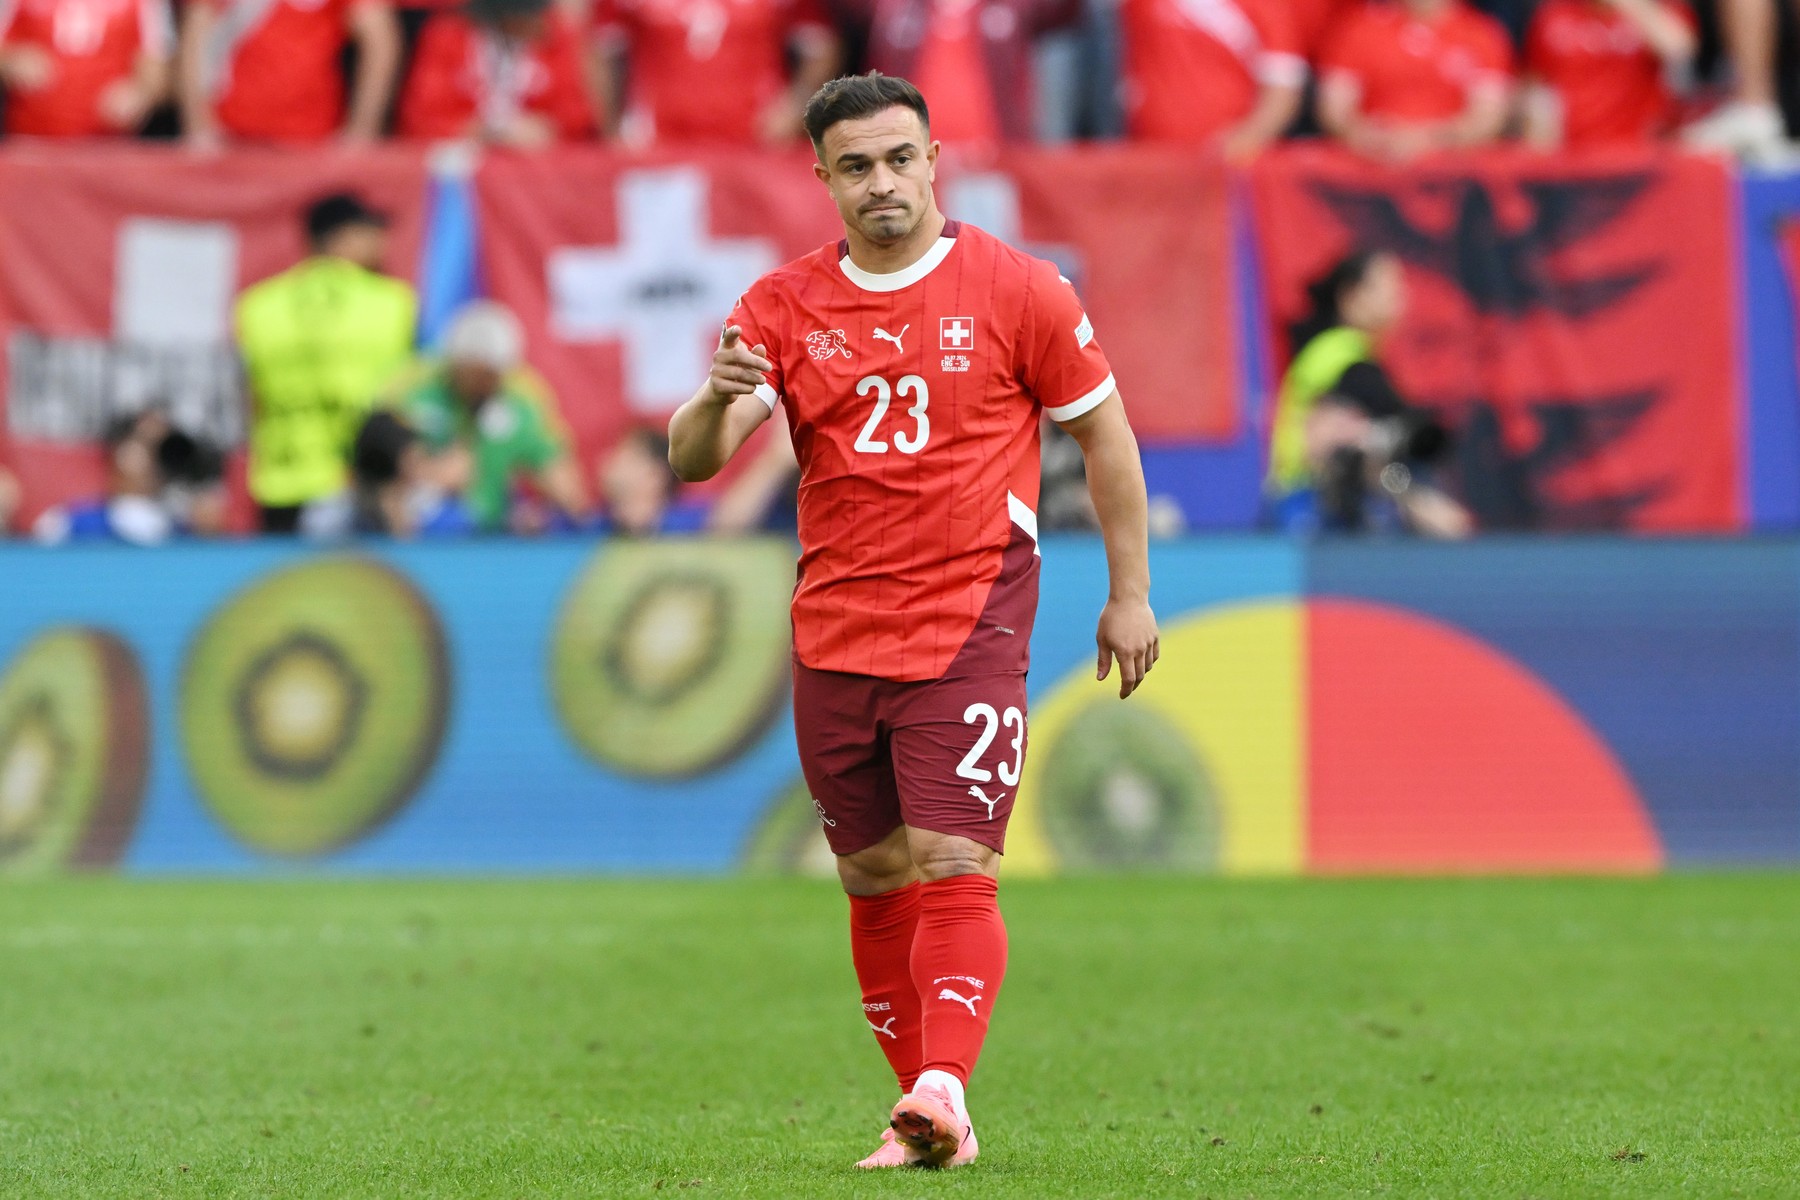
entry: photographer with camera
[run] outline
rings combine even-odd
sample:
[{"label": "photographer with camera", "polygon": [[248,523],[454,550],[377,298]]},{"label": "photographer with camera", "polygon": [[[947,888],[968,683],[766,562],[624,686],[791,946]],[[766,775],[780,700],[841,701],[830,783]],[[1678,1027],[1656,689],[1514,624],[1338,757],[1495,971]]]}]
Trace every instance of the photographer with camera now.
[{"label": "photographer with camera", "polygon": [[1283,531],[1301,533],[1401,530],[1436,538],[1462,538],[1472,533],[1473,522],[1464,508],[1429,482],[1428,470],[1449,451],[1449,433],[1430,413],[1406,403],[1376,358],[1380,339],[1403,315],[1406,301],[1401,264],[1391,253],[1360,251],[1345,258],[1307,288],[1312,311],[1293,328],[1294,357],[1281,384],[1273,425],[1265,490],[1268,523]]},{"label": "photographer with camera", "polygon": [[176,537],[214,537],[226,532],[225,456],[220,449],[173,427],[160,407],[152,407],[140,412],[116,417],[109,424],[102,439],[108,467],[105,494],[48,509],[36,521],[32,535],[45,544],[105,540],[144,546],[160,545]]}]

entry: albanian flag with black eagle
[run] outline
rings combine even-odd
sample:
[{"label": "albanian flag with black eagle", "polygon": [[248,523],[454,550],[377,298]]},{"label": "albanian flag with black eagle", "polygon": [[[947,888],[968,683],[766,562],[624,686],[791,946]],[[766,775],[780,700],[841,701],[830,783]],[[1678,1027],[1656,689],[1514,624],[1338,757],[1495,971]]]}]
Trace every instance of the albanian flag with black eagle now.
[{"label": "albanian flag with black eagle", "polygon": [[1305,285],[1354,249],[1387,250],[1405,265],[1409,295],[1408,313],[1388,338],[1382,356],[1406,397],[1439,415],[1457,437],[1446,480],[1487,529],[1721,532],[1742,528],[1738,457],[1739,401],[1730,243],[1730,179],[1716,161],[1651,150],[1551,158],[1522,151],[1446,157],[1399,169],[1375,165],[1320,147],[1271,155],[1255,169],[1257,213],[1274,327],[1283,328],[1302,314]]}]

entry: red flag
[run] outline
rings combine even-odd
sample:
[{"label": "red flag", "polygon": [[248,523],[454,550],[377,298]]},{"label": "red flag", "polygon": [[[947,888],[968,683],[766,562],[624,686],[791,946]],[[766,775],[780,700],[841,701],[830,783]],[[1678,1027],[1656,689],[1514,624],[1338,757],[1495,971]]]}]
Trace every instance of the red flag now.
[{"label": "red flag", "polygon": [[517,311],[528,333],[528,358],[550,383],[584,460],[594,461],[634,424],[663,425],[669,413],[704,381],[723,319],[743,291],[762,273],[842,235],[829,197],[810,171],[810,156],[723,152],[698,159],[625,159],[599,148],[568,148],[551,155],[488,154],[476,176],[481,267],[488,291]]},{"label": "red flag", "polygon": [[[572,149],[549,156],[489,155],[477,175],[483,269],[490,292],[516,309],[530,332],[532,360],[553,385],[585,459],[593,460],[634,423],[658,424],[703,381],[722,319],[740,293],[762,272],[842,238],[842,224],[807,155],[772,158],[763,151],[625,160],[601,150]],[[1034,255],[1055,260],[1080,291],[1142,436],[1229,439],[1239,419],[1225,180],[1219,168],[1133,147],[1101,150],[1009,153],[992,162],[946,158],[939,172],[937,198],[945,214],[981,227]]]},{"label": "red flag", "polygon": [[1257,210],[1270,303],[1282,327],[1301,316],[1305,285],[1353,248],[1382,249],[1396,254],[1406,266],[1411,306],[1383,355],[1405,394],[1442,414],[1459,435],[1453,479],[1486,527],[1730,532],[1743,527],[1738,494],[1739,393],[1735,365],[1730,180],[1724,167],[1708,159],[1649,151],[1551,159],[1519,151],[1437,160],[1402,169],[1381,168],[1322,147],[1270,154],[1256,169]]},{"label": "red flag", "polygon": [[302,212],[312,200],[331,191],[352,190],[393,218],[390,270],[411,278],[419,258],[426,174],[422,152],[400,146],[325,155],[246,150],[215,156],[178,154],[165,147],[98,144],[18,143],[0,155],[0,353],[5,354],[5,419],[14,465],[26,489],[28,517],[46,505],[101,490],[104,471],[91,444],[112,416],[154,402],[166,405],[182,426],[234,446],[242,439],[245,407],[231,345],[229,322],[232,299],[243,286],[287,268],[305,254]]}]

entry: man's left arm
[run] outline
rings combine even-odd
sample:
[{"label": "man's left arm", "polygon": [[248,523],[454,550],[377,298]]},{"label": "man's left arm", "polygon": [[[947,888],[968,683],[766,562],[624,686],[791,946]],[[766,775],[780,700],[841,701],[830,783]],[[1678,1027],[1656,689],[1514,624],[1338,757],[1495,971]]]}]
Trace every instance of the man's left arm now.
[{"label": "man's left arm", "polygon": [[373,141],[379,138],[398,75],[403,39],[397,13],[386,0],[355,0],[348,14],[350,34],[357,47],[358,59],[342,137],[349,141]]},{"label": "man's left arm", "polygon": [[1115,658],[1120,668],[1120,699],[1133,693],[1159,656],[1158,629],[1149,601],[1148,529],[1146,488],[1138,447],[1117,389],[1090,411],[1060,424],[1079,446],[1084,457],[1089,488],[1103,536],[1109,571],[1109,596],[1097,625],[1097,679],[1105,680]]}]

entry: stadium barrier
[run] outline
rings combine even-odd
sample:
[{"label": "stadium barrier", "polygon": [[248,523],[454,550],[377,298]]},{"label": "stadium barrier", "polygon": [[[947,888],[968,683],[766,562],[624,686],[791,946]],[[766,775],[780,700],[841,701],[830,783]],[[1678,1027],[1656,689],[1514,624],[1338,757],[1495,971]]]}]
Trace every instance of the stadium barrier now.
[{"label": "stadium barrier", "polygon": [[[1057,263],[1082,292],[1147,446],[1148,478],[1199,529],[1249,529],[1256,521],[1270,394],[1303,281],[1352,245],[1387,247],[1406,259],[1415,305],[1390,354],[1400,384],[1463,431],[1455,470],[1485,527],[1713,532],[1800,529],[1800,386],[1794,353],[1800,261],[1800,174],[1735,175],[1719,161],[1658,150],[1563,158],[1510,151],[1438,159],[1402,170],[1376,169],[1319,146],[1283,146],[1243,175],[1156,148],[1113,145],[945,159],[939,185],[945,209]],[[532,357],[554,385],[583,457],[592,462],[632,423],[655,422],[702,377],[721,313],[760,270],[836,238],[836,216],[805,161],[751,152],[626,158],[592,146],[527,157],[397,145],[317,155],[245,150],[207,158],[143,146],[19,144],[0,148],[0,329],[9,464],[24,477],[28,512],[101,486],[93,442],[109,415],[160,400],[189,428],[237,444],[245,411],[227,337],[232,294],[302,254],[298,210],[322,190],[354,186],[395,216],[394,263],[420,285],[427,344],[461,300],[488,291],[525,315]]]},{"label": "stadium barrier", "polygon": [[[0,874],[91,868],[129,872],[826,871],[830,865],[796,760],[787,691],[793,547],[779,541],[566,541],[374,547],[325,554],[269,545],[0,550]],[[1299,544],[1244,538],[1158,544],[1153,555],[1164,659],[1129,704],[1093,678],[1093,620],[1104,597],[1103,551],[1096,540],[1047,539],[1041,609],[1034,638],[1030,748],[1007,851],[1010,871],[1162,870],[1229,873],[1652,871],[1668,868],[1800,862],[1800,542],[1493,541],[1469,546]]]}]

